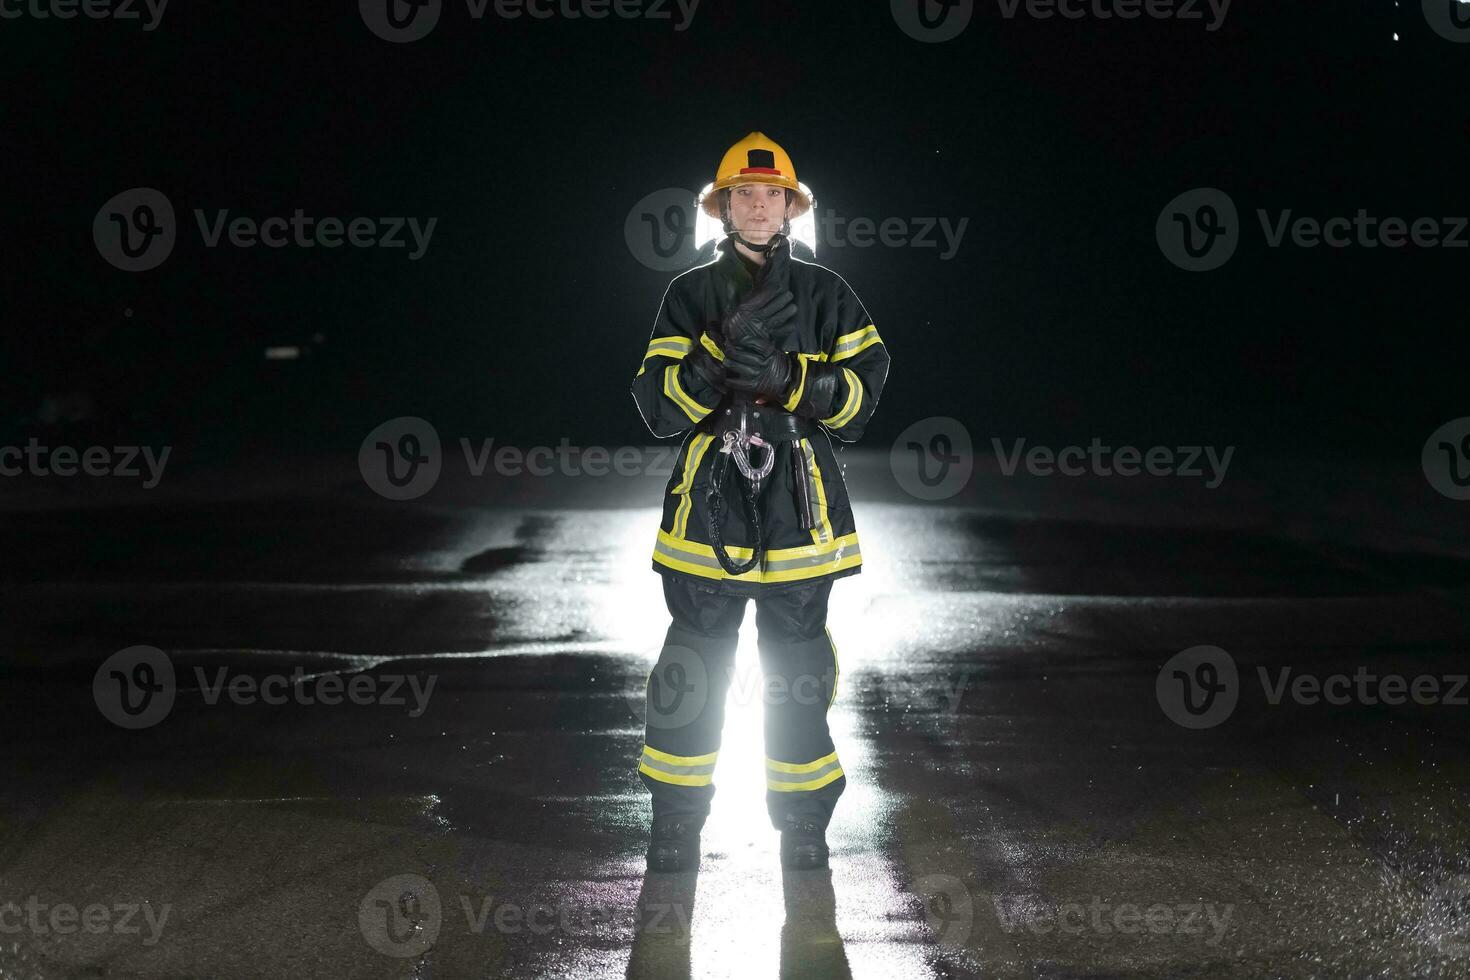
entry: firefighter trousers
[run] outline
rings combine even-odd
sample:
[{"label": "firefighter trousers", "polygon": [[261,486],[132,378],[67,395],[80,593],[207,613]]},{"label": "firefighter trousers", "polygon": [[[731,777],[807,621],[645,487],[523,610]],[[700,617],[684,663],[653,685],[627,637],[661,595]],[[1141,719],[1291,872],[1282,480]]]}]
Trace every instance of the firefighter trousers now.
[{"label": "firefighter trousers", "polygon": [[[684,575],[664,574],[665,599],[672,618],[660,656],[648,679],[644,745],[639,764],[640,779],[651,792],[654,816],[683,816],[702,826],[714,795],[713,775],[720,748],[726,697],[733,675],[739,629],[748,598],[709,591]],[[840,671],[835,646],[826,625],[828,600],[834,579],[826,578],[800,587],[766,593],[755,598],[762,685],[767,809],[774,827],[781,830],[788,819],[808,820],[825,829],[846,781],[830,735],[826,714],[835,696]]]}]

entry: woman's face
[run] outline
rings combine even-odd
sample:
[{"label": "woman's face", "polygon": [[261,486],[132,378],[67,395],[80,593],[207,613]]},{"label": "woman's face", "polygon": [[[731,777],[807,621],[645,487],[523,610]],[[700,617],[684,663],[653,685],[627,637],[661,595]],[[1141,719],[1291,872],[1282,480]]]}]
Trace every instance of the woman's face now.
[{"label": "woman's face", "polygon": [[755,244],[765,244],[772,236],[780,231],[787,216],[786,189],[773,185],[753,183],[734,186],[731,190],[730,201],[730,215],[735,228],[743,238]]}]

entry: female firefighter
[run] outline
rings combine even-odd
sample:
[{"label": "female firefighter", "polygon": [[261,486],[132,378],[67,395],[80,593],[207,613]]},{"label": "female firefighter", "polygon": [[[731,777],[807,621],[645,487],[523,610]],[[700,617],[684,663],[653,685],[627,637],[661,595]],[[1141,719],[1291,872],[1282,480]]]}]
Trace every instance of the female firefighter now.
[{"label": "female firefighter", "polygon": [[839,670],[834,642],[825,622],[833,580],[859,572],[862,560],[846,487],[827,434],[854,443],[874,411],[888,372],[889,354],[867,312],[843,279],[829,269],[791,256],[791,222],[810,212],[814,203],[783,148],[757,131],[731,147],[697,204],[726,234],[713,261],[677,276],[665,294],[631,392],[654,437],[686,433],[667,489],[652,559],[672,618],[658,662],[649,676],[645,742],[637,768],[653,799],[649,870],[689,870],[699,863],[699,836],[708,813],[737,638],[747,599],[755,599],[759,654],[767,688],[788,693],[766,701],[764,724],[768,813],[781,838],[781,862],[785,868],[808,869],[827,866],[825,831],[846,781],[825,718],[836,693]]}]

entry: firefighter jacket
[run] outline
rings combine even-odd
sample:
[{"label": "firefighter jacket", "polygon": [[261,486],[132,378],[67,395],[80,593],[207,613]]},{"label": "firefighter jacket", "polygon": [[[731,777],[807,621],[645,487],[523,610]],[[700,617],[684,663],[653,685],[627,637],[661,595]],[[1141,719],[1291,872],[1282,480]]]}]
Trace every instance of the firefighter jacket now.
[{"label": "firefighter jacket", "polygon": [[[689,577],[718,592],[750,597],[860,572],[862,559],[847,490],[828,434],[845,443],[858,441],[877,405],[889,368],[889,355],[875,325],[850,286],[832,270],[788,255],[775,265],[794,297],[798,315],[770,336],[776,348],[797,354],[797,380],[784,404],[753,406],[767,417],[753,428],[796,429],[774,445],[776,456],[771,474],[761,482],[757,501],[764,557],[749,571],[732,576],[716,558],[710,524],[711,475],[723,444],[709,429],[720,415],[741,410],[734,393],[722,394],[682,361],[700,343],[721,360],[724,354],[708,333],[757,283],[728,238],[713,261],[677,276],[666,291],[631,391],[643,419],[655,438],[685,434],[665,494],[652,560],[655,572]],[[740,565],[752,556],[755,543],[736,481],[744,479],[733,465],[728,467],[718,529],[728,556]],[[781,239],[778,248],[790,249],[789,241]]]}]

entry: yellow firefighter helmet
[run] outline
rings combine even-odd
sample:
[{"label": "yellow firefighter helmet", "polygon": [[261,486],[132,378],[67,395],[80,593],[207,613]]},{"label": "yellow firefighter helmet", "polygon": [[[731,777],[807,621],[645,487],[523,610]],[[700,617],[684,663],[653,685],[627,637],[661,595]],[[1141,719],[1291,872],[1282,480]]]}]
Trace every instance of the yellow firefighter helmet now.
[{"label": "yellow firefighter helmet", "polygon": [[794,166],[789,156],[781,146],[760,132],[752,132],[734,145],[725,153],[718,167],[715,181],[704,189],[699,196],[698,207],[712,218],[721,219],[722,191],[741,184],[758,183],[780,186],[792,192],[792,221],[811,210],[813,201],[811,191],[798,181]]}]

